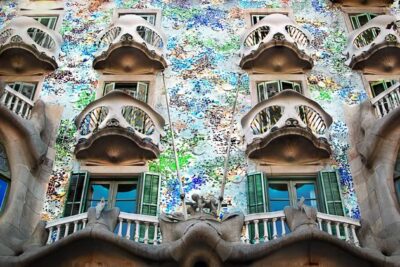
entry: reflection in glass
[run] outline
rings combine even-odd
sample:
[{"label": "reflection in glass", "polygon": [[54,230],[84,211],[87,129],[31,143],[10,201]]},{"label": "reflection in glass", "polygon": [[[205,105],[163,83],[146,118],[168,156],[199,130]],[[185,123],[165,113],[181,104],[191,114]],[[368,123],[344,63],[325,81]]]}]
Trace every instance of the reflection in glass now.
[{"label": "reflection in glass", "polygon": [[274,184],[269,184],[268,192],[270,203],[270,211],[276,211],[283,210],[285,206],[290,206],[290,201],[288,188],[288,184],[285,183],[279,184],[272,183]]}]

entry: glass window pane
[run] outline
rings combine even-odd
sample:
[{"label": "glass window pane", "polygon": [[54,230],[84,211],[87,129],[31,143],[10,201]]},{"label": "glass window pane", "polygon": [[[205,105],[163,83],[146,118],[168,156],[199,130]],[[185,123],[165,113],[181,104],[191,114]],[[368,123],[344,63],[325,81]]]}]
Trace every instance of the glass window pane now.
[{"label": "glass window pane", "polygon": [[135,184],[118,184],[117,189],[116,198],[117,200],[128,199],[136,199],[137,197],[137,185]]},{"label": "glass window pane", "polygon": [[137,213],[136,212],[137,203],[136,200],[117,200],[115,203],[115,207],[116,207],[120,208],[121,212],[133,213]]},{"label": "glass window pane", "polygon": [[385,89],[384,82],[379,82],[377,83],[373,83],[371,84],[372,92],[372,93],[374,97],[378,95],[383,92],[384,92]]},{"label": "glass window pane", "polygon": [[108,201],[108,197],[110,189],[110,184],[94,184],[94,183],[89,186],[88,199],[86,207],[96,207],[97,203],[100,202],[100,201],[103,197],[107,203]]},{"label": "glass window pane", "polygon": [[22,94],[28,98],[32,100],[34,96],[35,88],[36,87],[35,84],[29,83],[23,83],[21,91],[21,95]]},{"label": "glass window pane", "polygon": [[268,98],[272,97],[278,93],[279,93],[280,89],[279,91],[279,82],[270,82],[272,83],[267,83],[266,88],[266,89],[268,93]]},{"label": "glass window pane", "polygon": [[2,210],[4,205],[5,205],[7,192],[8,190],[9,182],[7,180],[0,178],[0,210]]},{"label": "glass window pane", "polygon": [[284,183],[280,184],[276,183],[272,183],[267,187],[269,187],[268,190],[269,199],[278,199],[289,200],[289,197],[288,184]]},{"label": "glass window pane", "polygon": [[284,209],[285,207],[290,206],[290,201],[288,200],[270,200],[270,204],[269,211],[280,211]]},{"label": "glass window pane", "polygon": [[297,198],[299,199],[302,197],[304,197],[306,199],[315,199],[316,197],[315,188],[315,184],[313,183],[296,183],[295,185]]}]

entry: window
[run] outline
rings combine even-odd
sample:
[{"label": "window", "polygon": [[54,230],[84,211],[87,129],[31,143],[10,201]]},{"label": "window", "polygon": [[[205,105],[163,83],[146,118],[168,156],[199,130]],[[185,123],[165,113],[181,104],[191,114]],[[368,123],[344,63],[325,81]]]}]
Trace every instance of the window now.
[{"label": "window", "polygon": [[21,82],[13,82],[11,83],[6,83],[9,87],[9,92],[3,96],[0,100],[8,109],[19,115],[20,115],[24,118],[28,118],[30,115],[31,109],[33,105],[33,101],[34,99],[37,86],[37,83]]},{"label": "window", "polygon": [[391,80],[387,81],[381,80],[382,81],[378,81],[370,82],[370,85],[372,96],[375,97],[377,96],[388,89],[396,83],[396,81],[395,80]]},{"label": "window", "polygon": [[261,173],[257,173],[248,175],[247,180],[248,205],[249,213],[258,213],[266,211],[275,211],[282,210],[287,206],[296,206],[297,202],[303,197],[305,198],[305,204],[309,206],[315,207],[320,211],[330,214],[343,216],[344,212],[339,184],[338,173],[334,171],[328,172],[320,172],[316,177],[303,177],[299,176],[289,177],[266,177]]},{"label": "window", "polygon": [[5,206],[10,185],[10,178],[11,178],[8,160],[4,146],[0,143],[0,212],[2,212],[3,211]]},{"label": "window", "polygon": [[55,30],[57,24],[58,16],[34,16],[32,17],[43,25],[47,27],[52,30]]},{"label": "window", "polygon": [[7,84],[10,88],[26,97],[31,100],[33,100],[35,95],[37,85],[36,83],[22,82],[12,82],[14,83],[9,83]]},{"label": "window", "polygon": [[92,179],[88,173],[75,173],[71,174],[68,192],[64,212],[64,217],[66,217],[85,212],[89,207],[96,207],[97,203],[104,197],[108,208],[119,207],[122,212],[133,213],[139,213],[149,215],[156,215],[158,206],[159,194],[160,176],[157,174],[144,173],[140,176],[134,176],[130,178],[115,178],[93,177]]},{"label": "window", "polygon": [[273,180],[271,179],[268,184],[269,208],[270,211],[276,211],[283,210],[287,206],[296,206],[297,202],[303,197],[305,198],[305,204],[313,207],[318,208],[317,202],[316,187],[315,179],[311,178],[303,178],[299,179],[291,178],[293,179]]},{"label": "window", "polygon": [[253,14],[252,13],[251,18],[252,25],[255,25],[256,24],[266,16],[269,14]]},{"label": "window", "polygon": [[260,102],[274,96],[275,95],[284,90],[289,90],[287,89],[298,91],[296,92],[302,93],[302,90],[301,83],[299,82],[280,80],[277,80],[273,81],[266,81],[257,83],[257,91],[258,101]]},{"label": "window", "polygon": [[[39,45],[45,48],[50,48],[54,45],[54,41],[52,39],[48,34],[41,30],[36,28],[29,28],[28,31],[28,35]],[[58,16],[34,16],[32,17],[43,25],[52,30],[55,30],[57,24]]]},{"label": "window", "polygon": [[372,13],[362,13],[360,14],[349,14],[349,18],[350,18],[353,30],[357,29],[364,25],[377,16],[378,16],[378,14]]},{"label": "window", "polygon": [[[158,20],[160,15],[158,12],[148,12],[151,10],[133,10],[125,9],[127,10],[122,10],[117,13],[118,17],[121,17],[127,15],[136,15],[141,17],[154,26],[156,26]],[[154,34],[153,30],[143,26],[139,26],[137,29],[138,34],[148,43],[154,44],[154,38],[157,38]]]},{"label": "window", "polygon": [[[266,212],[281,211],[287,206],[296,206],[298,201],[304,196],[306,206],[316,207],[319,211],[330,214],[344,216],[344,212],[339,185],[338,173],[334,171],[324,171],[313,177],[266,177],[261,173],[248,174],[247,179],[247,190],[248,214]],[[263,224],[258,224],[259,235],[262,239],[264,235],[264,228]],[[268,221],[266,230],[272,237],[272,224]],[[279,236],[282,232],[282,226],[279,222],[275,227]],[[254,236],[254,225],[250,225],[249,229],[251,238]],[[288,233],[290,231],[285,223],[285,229]]]},{"label": "window", "polygon": [[149,13],[145,13],[129,12],[120,12],[119,14],[118,12],[118,17],[121,17],[127,15],[136,15],[141,17],[153,25],[157,24],[156,23],[156,14]]},{"label": "window", "polygon": [[95,180],[90,182],[86,202],[86,209],[90,207],[96,207],[103,197],[105,199],[107,208],[118,207],[123,212],[133,213],[137,213],[137,184],[138,178],[126,181],[109,181]]},{"label": "window", "polygon": [[143,82],[106,82],[104,86],[103,95],[105,95],[114,90],[117,90],[122,91],[127,93],[136,99],[137,99],[146,103],[147,103],[148,99],[148,91],[149,83]]}]

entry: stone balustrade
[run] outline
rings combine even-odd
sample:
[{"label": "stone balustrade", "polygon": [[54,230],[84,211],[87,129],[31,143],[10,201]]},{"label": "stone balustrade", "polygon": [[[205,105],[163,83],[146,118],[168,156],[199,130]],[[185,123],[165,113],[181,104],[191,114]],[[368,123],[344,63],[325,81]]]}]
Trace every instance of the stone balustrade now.
[{"label": "stone balustrade", "polygon": [[[245,216],[241,239],[243,243],[250,244],[256,244],[278,239],[290,233],[286,223],[286,219],[284,211],[271,212],[255,214],[250,214]],[[160,230],[158,217],[145,215],[120,212],[118,219],[118,223],[114,230],[114,234],[122,238],[130,240],[134,242],[155,245],[162,243],[162,238]],[[355,230],[361,226],[359,220],[346,217],[326,214],[317,212],[317,221],[319,229],[329,234],[359,247],[359,241]],[[85,229],[88,219],[88,213],[80,214],[48,222],[46,227],[49,231],[49,235],[47,244],[51,244],[78,231]]]},{"label": "stone balustrade", "polygon": [[347,47],[344,53],[346,57],[346,64],[353,69],[362,70],[366,73],[376,74],[389,73],[398,73],[400,66],[397,62],[399,58],[399,54],[398,49],[400,41],[400,32],[399,27],[400,21],[395,16],[387,15],[379,15],[361,27],[353,31],[349,34]]},{"label": "stone balustrade", "polygon": [[328,130],[332,122],[332,118],[323,110],[319,104],[305,97],[301,94],[293,90],[285,90],[275,96],[261,102],[256,105],[242,118],[241,123],[247,145],[251,143],[257,138],[261,139],[273,132],[285,127],[292,127],[301,128],[309,130],[318,138],[329,139]]},{"label": "stone balustrade", "polygon": [[[245,222],[242,239],[244,243],[256,244],[262,242],[266,242],[280,238],[289,233],[290,231],[285,222],[286,217],[284,211],[277,211],[275,212],[271,212],[256,214],[245,215]],[[318,226],[320,230],[326,232],[331,235],[346,241],[355,245],[355,246],[359,246],[359,241],[355,230],[361,226],[358,220],[346,217],[326,214],[318,212],[317,217]]]},{"label": "stone balustrade", "polygon": [[[119,222],[114,232],[117,235],[122,238],[128,239],[133,241],[148,244],[152,244],[156,245],[161,242],[161,234],[159,234],[158,221],[158,217],[145,215],[120,212],[118,219]],[[55,220],[47,223],[46,227],[49,231],[49,236],[46,244],[51,244],[61,239],[86,228],[88,220],[88,212],[83,213]]]},{"label": "stone balustrade", "polygon": [[11,111],[25,119],[30,119],[32,109],[34,105],[33,101],[22,94],[14,90],[7,85],[4,87],[4,91],[2,95],[0,95],[0,103],[6,106]]},{"label": "stone balustrade", "polygon": [[398,82],[392,86],[371,100],[371,102],[374,107],[377,118],[381,118],[400,106],[400,82]]}]

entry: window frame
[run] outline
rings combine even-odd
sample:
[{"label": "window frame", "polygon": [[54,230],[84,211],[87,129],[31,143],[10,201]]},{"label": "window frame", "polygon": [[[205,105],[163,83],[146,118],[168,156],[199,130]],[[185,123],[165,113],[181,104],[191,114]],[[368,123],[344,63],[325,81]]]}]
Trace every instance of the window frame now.
[{"label": "window frame", "polygon": [[400,79],[398,75],[397,76],[395,75],[364,75],[363,73],[362,78],[362,80],[364,87],[369,99],[371,100],[375,98],[371,88],[370,83],[382,81],[390,81],[392,80],[400,82]]},{"label": "window frame", "polygon": [[352,22],[350,17],[351,15],[367,13],[373,13],[377,15],[377,16],[382,15],[388,14],[389,10],[387,7],[343,7],[343,6],[339,8],[343,11],[345,25],[347,29],[348,33],[354,31]]},{"label": "window frame", "polygon": [[294,19],[293,9],[289,8],[259,8],[257,9],[246,9],[245,12],[244,17],[247,29],[252,27],[253,26],[253,16],[269,15],[274,14],[282,14],[287,16],[292,19]]},{"label": "window frame", "polygon": [[[141,101],[145,103],[148,103],[149,89],[150,85],[149,82],[145,81],[146,82],[140,81],[116,81],[118,82],[112,81],[113,82],[106,81],[108,82],[104,82],[103,93],[102,92],[103,96],[104,96],[112,91],[117,90],[116,88],[115,90],[116,84],[122,84],[126,83],[127,84],[131,84],[135,83],[137,84],[136,88],[136,97],[130,94],[130,95],[136,99]],[[139,84],[145,84],[147,88],[146,89],[145,101],[143,101],[137,97],[138,95],[138,90]],[[106,86],[113,84],[111,91],[106,93]]]},{"label": "window frame", "polygon": [[161,28],[161,19],[162,13],[160,9],[140,9],[127,8],[123,9],[116,9],[114,10],[113,19],[114,22],[120,18],[121,14],[125,14],[142,15],[155,15],[155,22],[154,26],[158,28]]},{"label": "window frame", "polygon": [[89,201],[89,195],[90,185],[94,183],[97,184],[110,184],[109,194],[108,195],[108,199],[106,199],[108,208],[114,208],[117,200],[116,196],[118,185],[123,184],[135,184],[137,193],[136,198],[136,213],[137,215],[140,208],[139,203],[139,199],[140,195],[139,193],[140,175],[135,174],[130,177],[121,178],[123,177],[116,178],[104,177],[91,177],[89,174],[88,182],[85,194],[84,206],[84,210],[88,210],[90,208]]},{"label": "window frame", "polygon": [[110,83],[114,82],[117,83],[121,83],[125,82],[128,83],[143,82],[148,84],[147,93],[147,104],[152,107],[154,107],[155,102],[157,94],[157,87],[158,83],[156,75],[101,75],[99,81],[98,86],[96,92],[96,100],[102,98],[104,95],[104,88],[106,83]]},{"label": "window frame", "polygon": [[297,198],[297,194],[294,186],[298,183],[313,183],[315,188],[315,199],[317,203],[317,210],[320,211],[322,202],[323,201],[320,197],[320,192],[319,194],[320,189],[318,187],[318,175],[310,175],[276,176],[269,177],[264,174],[264,179],[265,179],[264,183],[266,187],[265,189],[267,212],[271,212],[271,202],[269,194],[269,184],[281,184],[286,183],[288,186],[289,202],[290,206],[295,207],[298,201]]},{"label": "window frame", "polygon": [[249,76],[250,82],[250,91],[252,107],[259,103],[258,100],[258,83],[263,82],[274,81],[278,80],[283,81],[288,81],[300,83],[302,91],[302,95],[308,98],[310,97],[310,93],[307,84],[307,76],[304,74],[253,74]]},{"label": "window frame", "polygon": [[44,76],[38,76],[3,76],[1,77],[3,82],[6,84],[13,83],[24,83],[22,82],[31,83],[35,83],[36,85],[35,92],[32,99],[31,100],[32,102],[36,102],[39,98],[40,94],[42,90],[44,80]]},{"label": "window frame", "polygon": [[[292,85],[292,87],[299,86],[300,86],[300,91],[299,93],[303,94],[302,82],[301,81],[285,80],[273,80],[271,81],[264,81],[258,82],[256,83],[257,89],[257,98],[258,102],[260,102],[266,100],[270,98],[268,95],[268,91],[265,87],[265,85],[273,83],[277,83],[278,87],[278,91],[277,94],[281,93],[283,91],[287,89],[283,89],[283,83],[287,83],[287,84],[291,83]],[[267,91],[267,98],[264,98],[264,100],[261,100],[260,94],[260,87],[262,83],[263,85],[263,93],[265,96],[265,91]],[[299,91],[292,89],[293,90],[297,92]]]},{"label": "window frame", "polygon": [[22,8],[18,11],[17,15],[19,16],[36,17],[57,17],[57,20],[55,26],[53,30],[57,32],[60,32],[61,27],[63,20],[65,12],[63,8],[59,8],[49,9],[48,10],[41,8],[34,9],[26,8]]}]

